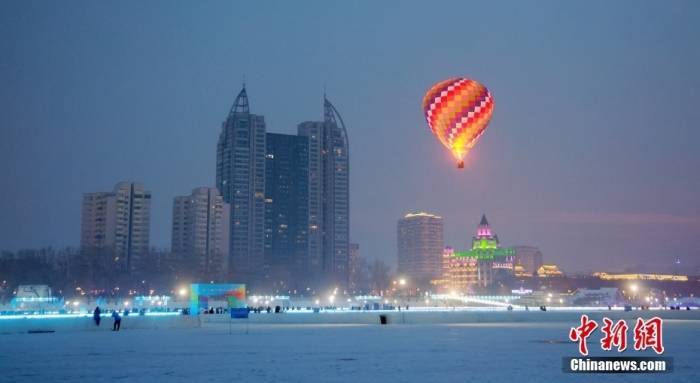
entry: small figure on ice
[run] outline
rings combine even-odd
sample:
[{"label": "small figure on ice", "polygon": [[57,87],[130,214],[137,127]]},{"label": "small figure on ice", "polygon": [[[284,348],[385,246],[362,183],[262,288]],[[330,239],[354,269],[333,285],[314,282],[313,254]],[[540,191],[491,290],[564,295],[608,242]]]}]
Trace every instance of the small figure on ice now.
[{"label": "small figure on ice", "polygon": [[96,325],[97,326],[101,325],[100,324],[101,318],[100,313],[101,315],[101,311],[98,305],[96,307],[93,314],[93,318]]},{"label": "small figure on ice", "polygon": [[117,311],[118,310],[113,310],[111,317],[114,318],[113,331],[120,331],[121,317]]}]

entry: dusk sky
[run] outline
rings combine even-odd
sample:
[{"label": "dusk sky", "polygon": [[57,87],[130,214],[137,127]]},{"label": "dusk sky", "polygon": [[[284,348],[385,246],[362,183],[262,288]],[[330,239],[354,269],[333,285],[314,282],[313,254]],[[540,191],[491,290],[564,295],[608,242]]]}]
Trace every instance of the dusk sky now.
[{"label": "dusk sky", "polygon": [[[351,241],[359,243],[362,255],[396,264],[396,221],[408,211],[423,210],[444,216],[446,245],[466,248],[484,212],[504,245],[538,245],[546,262],[558,263],[565,272],[670,269],[677,255],[688,272],[698,272],[700,254],[700,2],[692,1],[358,2],[193,2],[1,1],[0,14],[0,249],[79,246],[82,192],[109,191],[120,180],[140,181],[152,192],[151,245],[169,248],[173,197],[215,183],[216,142],[225,117],[245,78],[252,113],[265,116],[268,132],[295,133],[298,122],[322,119],[323,88],[346,122],[350,141],[351,175]],[[496,104],[492,122],[461,170],[429,131],[421,110],[422,95],[433,83],[454,76],[473,77],[490,88]]]}]

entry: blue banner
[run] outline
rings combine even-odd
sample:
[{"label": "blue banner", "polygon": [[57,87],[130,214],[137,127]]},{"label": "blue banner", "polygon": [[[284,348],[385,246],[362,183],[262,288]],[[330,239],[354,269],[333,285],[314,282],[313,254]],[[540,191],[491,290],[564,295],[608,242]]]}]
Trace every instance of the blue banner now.
[{"label": "blue banner", "polygon": [[249,310],[246,306],[245,308],[230,308],[230,312],[231,318],[235,318],[233,319],[240,318],[248,318],[249,314]]}]

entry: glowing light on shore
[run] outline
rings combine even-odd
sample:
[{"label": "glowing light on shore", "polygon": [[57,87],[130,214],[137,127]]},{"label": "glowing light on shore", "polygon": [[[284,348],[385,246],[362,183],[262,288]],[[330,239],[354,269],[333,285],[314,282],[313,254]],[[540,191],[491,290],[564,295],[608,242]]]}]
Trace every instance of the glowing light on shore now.
[{"label": "glowing light on shore", "polygon": [[685,282],[689,281],[688,275],[655,274],[643,274],[639,273],[635,274],[613,274],[602,272],[597,272],[592,274],[602,280],[645,280],[666,281]]}]

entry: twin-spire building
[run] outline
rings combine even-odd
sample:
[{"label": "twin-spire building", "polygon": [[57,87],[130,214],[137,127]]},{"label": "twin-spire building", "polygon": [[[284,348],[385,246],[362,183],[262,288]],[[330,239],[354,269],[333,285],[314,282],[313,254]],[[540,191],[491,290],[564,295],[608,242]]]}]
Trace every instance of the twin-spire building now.
[{"label": "twin-spire building", "polygon": [[[174,198],[171,245],[173,263],[179,265],[183,278],[204,281],[233,281],[246,283],[261,290],[298,293],[321,287],[347,288],[349,281],[349,161],[347,132],[342,117],[324,94],[324,117],[322,121],[304,121],[297,126],[298,135],[267,133],[264,117],[251,113],[247,92],[243,86],[223,123],[217,144],[215,188],[202,187],[194,189],[190,195]],[[103,263],[105,273],[119,271],[129,273],[142,271],[149,249],[151,195],[141,184],[124,182],[116,185],[113,192],[87,193],[83,197],[81,247],[87,256]]]},{"label": "twin-spire building", "polygon": [[266,133],[265,117],[251,113],[245,86],[238,95],[222,127],[217,146],[216,185],[226,203],[230,203],[228,277],[233,280],[284,291],[300,290],[309,287],[333,285],[343,288],[348,282],[349,222],[349,161],[347,132],[341,116],[324,95],[324,121],[306,121],[298,125],[298,135],[290,135]]}]

